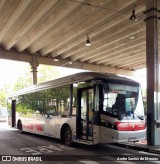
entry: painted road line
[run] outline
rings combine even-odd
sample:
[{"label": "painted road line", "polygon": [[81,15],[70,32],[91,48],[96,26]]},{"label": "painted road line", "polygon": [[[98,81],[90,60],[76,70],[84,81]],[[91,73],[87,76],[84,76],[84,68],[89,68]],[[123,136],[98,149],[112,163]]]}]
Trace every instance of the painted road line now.
[{"label": "painted road line", "polygon": [[160,161],[149,161],[152,163],[160,164]]},{"label": "painted road line", "polygon": [[151,153],[150,152],[138,151],[138,153],[146,155],[150,155],[159,156],[159,154]]},{"label": "painted road line", "polygon": [[33,155],[50,154],[49,153],[57,152],[59,153],[63,151],[73,150],[75,148],[71,148],[63,145],[58,144],[56,145],[41,146],[34,147],[30,147],[22,148],[20,150],[30,154]]},{"label": "painted road line", "polygon": [[101,164],[99,162],[93,161],[89,161],[88,159],[84,159],[86,160],[77,161],[85,164]]}]

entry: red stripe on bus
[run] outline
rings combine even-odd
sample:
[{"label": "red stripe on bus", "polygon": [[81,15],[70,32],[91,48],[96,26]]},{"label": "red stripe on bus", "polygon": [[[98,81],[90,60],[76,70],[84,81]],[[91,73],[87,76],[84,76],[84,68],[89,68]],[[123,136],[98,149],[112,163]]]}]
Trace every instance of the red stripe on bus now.
[{"label": "red stripe on bus", "polygon": [[116,127],[118,131],[131,131],[144,130],[146,127],[146,123],[144,122],[135,122],[137,123],[133,122],[135,123],[129,122],[115,122]]},{"label": "red stripe on bus", "polygon": [[43,131],[43,126],[40,124],[34,124],[34,128],[38,131]]},{"label": "red stripe on bus", "polygon": [[24,124],[23,127],[27,129],[33,129],[33,125],[30,124],[26,125],[28,124]]}]

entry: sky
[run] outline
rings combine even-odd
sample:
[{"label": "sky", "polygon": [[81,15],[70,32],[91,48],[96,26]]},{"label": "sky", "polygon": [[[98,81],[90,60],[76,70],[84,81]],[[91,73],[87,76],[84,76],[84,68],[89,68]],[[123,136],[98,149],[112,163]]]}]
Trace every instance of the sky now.
[{"label": "sky", "polygon": [[140,83],[142,88],[142,89],[146,89],[147,88],[146,79],[146,68],[142,69],[140,69],[136,71],[135,72],[134,76],[130,78]]},{"label": "sky", "polygon": [[[9,60],[0,59],[0,88],[3,87],[4,84],[8,84],[16,82],[16,81],[19,76],[23,76],[23,74],[27,73],[30,69],[30,64],[25,62],[20,62]],[[143,69],[136,71],[134,77],[133,75],[132,79],[138,81],[141,85],[143,89],[146,89],[146,69]],[[85,71],[83,70],[75,69],[60,67],[55,67],[57,71],[58,70],[61,73],[67,75],[82,71]]]},{"label": "sky", "polygon": [[[0,59],[0,88],[3,87],[4,84],[8,84],[16,82],[16,80],[17,80],[19,76],[23,76],[26,73],[31,71],[31,68],[29,63],[23,62],[19,62],[10,60]],[[56,67],[55,65],[55,69],[59,71],[57,72],[60,72],[60,76],[64,75],[64,71],[65,72],[65,76],[71,74],[73,74],[77,72],[81,72],[83,70],[75,69],[60,67]]]},{"label": "sky", "polygon": [[[0,59],[0,80],[1,78],[0,83],[0,87],[1,87],[5,84],[7,84],[15,82],[17,78],[17,76],[22,75],[27,71],[29,64],[21,62],[17,62],[8,60]],[[21,67],[24,65],[26,65],[26,67]]]}]

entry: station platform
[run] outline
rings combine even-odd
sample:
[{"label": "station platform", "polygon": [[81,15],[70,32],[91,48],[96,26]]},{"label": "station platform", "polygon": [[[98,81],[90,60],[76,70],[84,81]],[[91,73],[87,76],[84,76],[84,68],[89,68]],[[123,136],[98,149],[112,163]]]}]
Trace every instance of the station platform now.
[{"label": "station platform", "polygon": [[140,151],[148,152],[151,153],[160,154],[160,145],[156,146],[153,146],[147,145],[147,141],[145,140],[140,141],[135,143],[133,142],[127,142],[112,144],[120,147],[122,147],[132,149]]}]

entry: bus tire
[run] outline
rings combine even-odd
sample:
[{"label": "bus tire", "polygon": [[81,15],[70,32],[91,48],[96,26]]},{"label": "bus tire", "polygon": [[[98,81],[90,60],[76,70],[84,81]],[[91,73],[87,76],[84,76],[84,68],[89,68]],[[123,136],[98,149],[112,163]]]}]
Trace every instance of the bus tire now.
[{"label": "bus tire", "polygon": [[70,127],[68,126],[66,126],[63,132],[63,141],[65,145],[70,146],[72,145],[72,132]]},{"label": "bus tire", "polygon": [[18,121],[18,128],[20,133],[22,134],[23,133],[23,129],[22,122],[20,121]]}]

